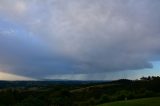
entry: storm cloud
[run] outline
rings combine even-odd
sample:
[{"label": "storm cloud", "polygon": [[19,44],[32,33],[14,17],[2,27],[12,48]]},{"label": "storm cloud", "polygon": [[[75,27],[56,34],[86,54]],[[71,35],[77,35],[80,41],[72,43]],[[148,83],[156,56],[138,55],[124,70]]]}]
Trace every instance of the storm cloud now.
[{"label": "storm cloud", "polygon": [[69,76],[72,74],[80,74],[78,75],[97,73],[107,73],[123,71],[128,71],[153,68],[151,61],[159,60],[160,46],[159,48],[160,36],[160,0],[45,0],[1,0],[0,4],[0,70],[2,71],[35,78],[43,78],[52,75],[65,75]]}]

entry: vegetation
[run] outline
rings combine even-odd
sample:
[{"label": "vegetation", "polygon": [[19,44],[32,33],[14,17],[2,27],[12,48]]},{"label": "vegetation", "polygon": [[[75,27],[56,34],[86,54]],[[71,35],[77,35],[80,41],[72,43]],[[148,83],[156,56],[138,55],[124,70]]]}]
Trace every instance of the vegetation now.
[{"label": "vegetation", "polygon": [[160,106],[160,97],[156,97],[158,98],[150,98],[140,99],[125,101],[121,101],[110,103],[103,104],[101,105],[97,105],[100,106]]},{"label": "vegetation", "polygon": [[[123,79],[115,81],[105,82],[99,82],[71,81],[65,81],[67,82],[62,81],[58,82],[50,81],[37,81],[17,82],[3,82],[5,81],[0,82],[1,89],[0,90],[0,106],[92,106],[109,102],[119,101],[124,100],[122,101],[127,100],[128,102],[126,103],[132,103],[131,99],[145,98],[152,97],[160,97],[160,77],[144,77],[140,79],[142,80],[133,80],[135,81]],[[142,100],[143,101],[139,103],[147,102]],[[116,103],[114,104],[118,103],[120,102],[114,102]],[[139,101],[138,99],[137,102]]]}]

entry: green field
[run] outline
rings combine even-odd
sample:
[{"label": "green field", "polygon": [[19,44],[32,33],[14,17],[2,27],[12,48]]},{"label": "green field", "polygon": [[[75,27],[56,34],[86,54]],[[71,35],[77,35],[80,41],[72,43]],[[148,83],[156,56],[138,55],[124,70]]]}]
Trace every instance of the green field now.
[{"label": "green field", "polygon": [[160,97],[155,97],[157,98],[149,98],[141,99],[131,100],[125,101],[121,101],[110,103],[103,104],[101,105],[97,105],[100,106],[160,106]]}]

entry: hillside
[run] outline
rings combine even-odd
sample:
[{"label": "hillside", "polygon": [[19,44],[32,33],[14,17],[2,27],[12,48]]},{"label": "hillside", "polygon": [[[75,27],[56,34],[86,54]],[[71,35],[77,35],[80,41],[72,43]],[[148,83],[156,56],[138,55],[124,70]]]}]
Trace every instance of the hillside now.
[{"label": "hillside", "polygon": [[99,106],[160,106],[160,97],[155,97],[157,98],[150,98],[140,99],[125,101],[121,101],[110,103],[103,104],[101,105],[96,105]]},{"label": "hillside", "polygon": [[116,101],[122,101],[126,99],[127,97],[127,100],[131,100],[143,98],[156,97],[160,97],[160,77],[146,77],[148,78],[143,78],[140,80],[131,80],[123,79],[115,81],[107,82],[102,81],[102,82],[93,81],[89,82],[83,81],[14,81],[10,82],[6,81],[1,81],[0,84],[0,106],[52,106],[50,105],[57,106],[94,106],[99,104],[115,102]]}]

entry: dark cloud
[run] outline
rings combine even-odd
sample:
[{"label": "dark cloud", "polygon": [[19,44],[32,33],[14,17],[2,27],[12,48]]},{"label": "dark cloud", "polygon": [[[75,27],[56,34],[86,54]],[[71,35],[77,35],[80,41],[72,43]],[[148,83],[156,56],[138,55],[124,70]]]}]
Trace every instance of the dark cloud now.
[{"label": "dark cloud", "polygon": [[1,15],[0,24],[0,50],[2,51],[0,54],[0,63],[1,68],[9,72],[24,75],[35,77],[43,77],[52,74],[66,74],[75,73],[77,74],[109,72],[118,71],[143,69],[148,68],[152,68],[152,64],[149,62],[159,58],[160,49],[159,45],[160,39],[160,0],[115,0],[117,1],[109,0],[66,0],[49,0],[45,1],[41,0],[33,0],[29,1],[25,0],[15,0],[14,2],[7,0],[0,0],[0,17]]}]

